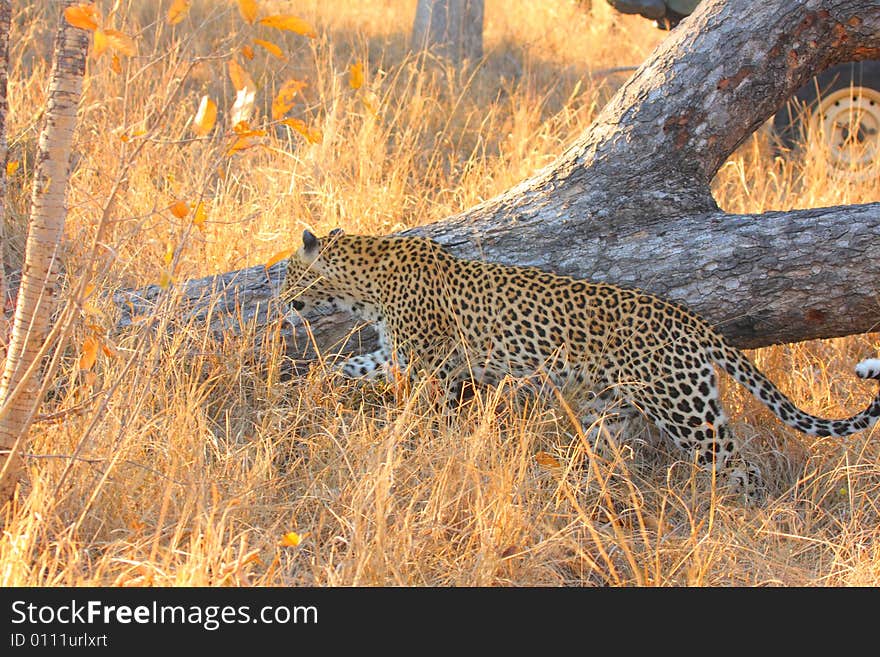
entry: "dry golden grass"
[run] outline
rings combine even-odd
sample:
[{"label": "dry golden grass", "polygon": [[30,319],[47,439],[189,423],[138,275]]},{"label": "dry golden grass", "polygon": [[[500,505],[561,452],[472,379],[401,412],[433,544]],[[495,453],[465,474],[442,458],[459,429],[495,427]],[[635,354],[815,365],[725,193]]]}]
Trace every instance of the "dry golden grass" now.
[{"label": "dry golden grass", "polygon": [[[109,329],[114,317],[98,302],[84,311],[28,447],[28,477],[0,538],[0,585],[877,585],[880,581],[880,453],[876,430],[845,440],[807,438],[783,427],[741,388],[729,385],[725,397],[735,428],[764,466],[771,492],[765,506],[751,509],[724,497],[666,445],[629,440],[592,458],[557,400],[514,400],[514,384],[481,392],[454,422],[435,413],[427,388],[348,383],[316,367],[305,377],[288,377],[274,325],[253,354],[254,328],[240,341],[219,342],[195,322],[172,334],[138,331],[112,337],[117,356],[100,356],[91,381],[78,370],[76,348],[95,325]],[[318,145],[279,129],[261,146],[225,158],[222,143],[191,140],[188,124],[204,92],[228,110],[233,94],[221,55],[239,47],[249,32],[230,3],[195,2],[189,18],[171,30],[158,3],[123,2],[115,26],[138,35],[139,57],[127,63],[127,75],[113,74],[106,57],[90,64],[71,184],[65,265],[71,285],[85,275],[103,292],[159,281],[168,242],[176,249],[177,281],[256,264],[295,244],[302,229],[382,233],[443,218],[502,191],[553,159],[588,123],[623,77],[592,75],[597,70],[640,63],[665,35],[640,19],[616,15],[601,1],[588,13],[569,0],[486,2],[485,61],[470,75],[420,65],[405,53],[415,0],[297,2],[296,12],[318,27],[317,39],[273,35],[289,55],[283,63],[260,54],[246,66],[261,88],[257,101],[264,115],[275,89],[290,76],[309,81],[293,114],[324,133]],[[747,212],[876,200],[878,180],[849,185],[832,181],[819,161],[774,158],[764,134],[758,134],[723,167],[713,186],[725,209]],[[23,163],[12,184],[7,259],[20,263],[31,170],[55,24],[44,3],[35,3],[16,18],[10,98],[11,157]],[[863,406],[872,393],[851,374],[854,362],[877,351],[876,335],[758,350],[752,356],[800,406],[815,413],[841,416]],[[177,198],[193,203],[203,197],[210,216],[203,232],[165,210]],[[113,185],[126,161],[131,165],[111,206],[95,269],[91,245]],[[167,105],[158,129],[134,160],[130,156],[148,115]],[[367,85],[357,92],[348,87],[348,66],[364,60]],[[178,92],[174,87],[194,56],[208,57],[191,69]],[[296,548],[280,544],[291,530],[304,537]],[[288,3],[261,3],[283,12]]]}]

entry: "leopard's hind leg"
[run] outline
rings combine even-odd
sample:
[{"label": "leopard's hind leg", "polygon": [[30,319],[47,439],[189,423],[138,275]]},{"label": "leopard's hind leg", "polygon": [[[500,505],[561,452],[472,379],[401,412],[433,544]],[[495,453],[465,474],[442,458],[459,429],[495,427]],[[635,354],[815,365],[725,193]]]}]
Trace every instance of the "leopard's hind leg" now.
[{"label": "leopard's hind leg", "polygon": [[711,364],[697,361],[694,365],[664,379],[658,380],[638,392],[634,401],[652,422],[698,465],[713,470],[718,477],[724,477],[732,492],[744,495],[751,503],[760,500],[764,494],[764,486],[760,469],[744,457],[741,445],[728,426],[728,419],[721,405],[716,374]]}]

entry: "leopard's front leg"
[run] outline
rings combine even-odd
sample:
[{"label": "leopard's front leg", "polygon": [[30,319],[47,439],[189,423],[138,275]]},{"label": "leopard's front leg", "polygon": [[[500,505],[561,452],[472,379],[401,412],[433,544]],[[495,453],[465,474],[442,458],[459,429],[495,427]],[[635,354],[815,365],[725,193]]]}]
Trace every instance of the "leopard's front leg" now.
[{"label": "leopard's front leg", "polygon": [[385,347],[372,352],[351,357],[336,365],[335,368],[349,378],[363,378],[369,380],[374,380],[382,376],[386,377],[390,374],[392,361],[390,352]]},{"label": "leopard's front leg", "polygon": [[[349,378],[361,378],[369,380],[374,380],[380,377],[390,380],[393,371],[394,351],[386,326],[383,322],[377,322],[376,327],[378,335],[379,348],[371,352],[351,357],[336,365],[335,368]],[[405,361],[398,355],[396,359],[397,366],[404,370]]]}]

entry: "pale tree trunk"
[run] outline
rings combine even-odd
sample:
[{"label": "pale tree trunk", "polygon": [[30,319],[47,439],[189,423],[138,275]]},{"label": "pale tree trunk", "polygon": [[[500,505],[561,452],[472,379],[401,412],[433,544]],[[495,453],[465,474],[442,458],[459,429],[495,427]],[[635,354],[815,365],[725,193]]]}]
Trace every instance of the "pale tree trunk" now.
[{"label": "pale tree trunk", "polygon": [[[0,385],[0,445],[4,456],[0,473],[0,503],[12,495],[22,470],[21,447],[39,400],[37,396],[39,368],[38,354],[47,337],[50,317],[54,308],[59,275],[59,252],[66,216],[66,193],[72,144],[88,48],[88,33],[72,26],[59,14],[60,25],[56,37],[44,127],[40,135],[32,197],[24,266],[13,323],[13,330]],[[61,10],[74,3],[67,1],[58,4]]]},{"label": "pale tree trunk", "polygon": [[9,0],[0,0],[0,358],[5,357],[8,325],[5,313],[7,300],[7,290],[5,261],[7,176],[6,169],[8,149],[6,123],[8,107],[7,95],[8,79],[8,63],[9,33],[11,22],[11,5]]},{"label": "pale tree trunk", "polygon": [[[732,215],[719,210],[708,186],[721,164],[801,86],[826,67],[849,60],[880,59],[880,3],[866,0],[765,0],[707,0],[675,29],[602,111],[593,124],[550,166],[498,197],[445,220],[406,232],[432,237],[462,257],[533,266],[574,276],[640,288],[681,302],[706,317],[737,347],[754,347],[873,331],[880,327],[880,203],[751,215]],[[235,327],[231,316],[268,322],[277,316],[273,307],[285,262],[266,271],[260,266],[190,282],[181,290],[192,315],[210,316],[219,334]],[[291,355],[307,358],[312,335],[324,349],[370,349],[374,339],[368,330],[345,342],[354,322],[344,315],[311,318],[311,333],[297,325],[288,333]],[[155,287],[117,295],[123,326],[132,312],[146,315],[161,291]],[[291,234],[289,247],[301,239]]]},{"label": "pale tree trunk", "polygon": [[482,42],[484,15],[484,0],[419,0],[413,25],[411,40],[411,49],[417,52],[427,50],[436,55],[451,60],[458,68],[465,61],[475,62],[482,58],[483,51]]}]

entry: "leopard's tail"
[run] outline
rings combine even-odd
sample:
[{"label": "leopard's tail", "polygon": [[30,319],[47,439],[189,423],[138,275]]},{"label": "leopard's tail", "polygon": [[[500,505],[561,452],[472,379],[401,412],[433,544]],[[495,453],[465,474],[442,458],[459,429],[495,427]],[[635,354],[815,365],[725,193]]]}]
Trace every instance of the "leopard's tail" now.
[{"label": "leopard's tail", "polygon": [[[816,417],[800,409],[787,397],[739,350],[721,341],[721,345],[710,349],[713,360],[722,367],[738,382],[745,387],[758,399],[762,402],[785,424],[810,436],[825,436],[844,437],[869,428],[880,418],[880,389],[871,403],[866,409],[848,418],[835,420]],[[873,358],[863,360],[856,365],[855,372],[860,378],[880,380],[880,359]]]}]

